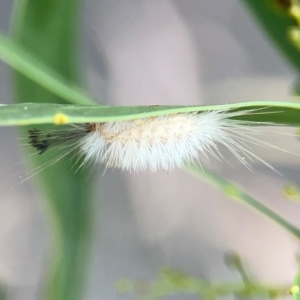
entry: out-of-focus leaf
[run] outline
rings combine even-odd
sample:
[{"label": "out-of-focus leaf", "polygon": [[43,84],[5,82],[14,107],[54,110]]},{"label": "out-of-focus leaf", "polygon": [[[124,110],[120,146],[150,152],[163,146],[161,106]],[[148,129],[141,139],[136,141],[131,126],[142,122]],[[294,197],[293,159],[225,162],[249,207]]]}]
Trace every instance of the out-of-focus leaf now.
[{"label": "out-of-focus leaf", "polygon": [[296,102],[286,102],[260,101],[255,102],[247,102],[231,104],[208,106],[96,106],[68,105],[33,103],[29,103],[0,106],[0,126],[39,124],[57,124],[74,123],[97,122],[114,121],[154,116],[173,113],[196,112],[196,111],[203,112],[213,110],[234,110],[245,111],[245,115],[235,117],[235,119],[258,122],[268,125],[268,122],[275,124],[283,124],[293,126],[300,126],[300,103]]},{"label": "out-of-focus leaf", "polygon": [[[43,291],[44,296],[41,298],[52,300],[70,300],[83,299],[84,287],[87,274],[87,264],[91,242],[91,180],[87,179],[91,169],[87,168],[80,172],[74,172],[67,161],[62,160],[59,164],[49,168],[35,176],[45,194],[50,214],[50,222],[53,227],[54,242],[50,261],[50,269],[45,276],[46,281]],[[13,21],[12,25],[14,42],[30,53],[47,66],[73,85],[78,85],[77,76],[78,72],[77,65],[77,41],[79,29],[78,15],[79,3],[75,0],[17,0],[15,4]],[[63,103],[66,97],[60,98],[22,75],[14,73],[13,82],[13,90],[16,102]],[[50,158],[46,154],[45,157],[37,156],[32,156],[32,166],[38,167]],[[24,69],[23,73],[29,72]],[[25,75],[30,78],[29,74]]]},{"label": "out-of-focus leaf", "polygon": [[291,287],[290,292],[293,297],[293,300],[300,300],[300,272],[298,272],[295,277],[294,280],[294,285]]},{"label": "out-of-focus leaf", "polygon": [[[48,66],[40,60],[35,57],[11,40],[0,34],[0,58],[11,67],[36,83],[60,97],[61,97],[66,101],[79,104],[94,104],[94,101],[91,99],[74,84],[73,85],[64,78],[55,72]],[[30,100],[40,102],[39,100],[32,99]]]},{"label": "out-of-focus leaf", "polygon": [[247,5],[253,13],[257,20],[285,57],[296,70],[300,74],[300,54],[297,48],[289,41],[288,34],[288,30],[294,23],[291,17],[286,12],[280,11],[276,8],[276,4],[277,0],[241,0]]}]

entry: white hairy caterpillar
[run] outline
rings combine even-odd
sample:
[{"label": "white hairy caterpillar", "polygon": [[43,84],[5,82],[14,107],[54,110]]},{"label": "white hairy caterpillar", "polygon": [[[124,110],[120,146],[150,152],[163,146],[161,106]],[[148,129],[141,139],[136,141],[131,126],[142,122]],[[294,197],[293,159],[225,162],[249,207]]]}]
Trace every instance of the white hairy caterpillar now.
[{"label": "white hairy caterpillar", "polygon": [[169,171],[177,167],[181,168],[186,162],[199,161],[200,152],[206,156],[211,155],[219,160],[225,159],[219,149],[219,145],[224,145],[237,159],[241,163],[251,170],[251,162],[255,159],[261,162],[273,170],[276,169],[253,153],[251,145],[256,145],[284,151],[255,137],[260,131],[253,126],[256,122],[236,120],[232,118],[244,115],[255,114],[256,110],[239,111],[219,110],[214,110],[205,112],[179,113],[123,121],[77,124],[62,126],[56,126],[54,130],[43,130],[33,129],[29,130],[29,136],[30,144],[42,154],[52,148],[58,147],[63,149],[62,154],[50,161],[46,166],[58,161],[70,153],[74,153],[83,158],[82,164],[96,162],[111,168],[118,168],[123,170],[136,172],[149,169],[152,173],[160,169]]}]

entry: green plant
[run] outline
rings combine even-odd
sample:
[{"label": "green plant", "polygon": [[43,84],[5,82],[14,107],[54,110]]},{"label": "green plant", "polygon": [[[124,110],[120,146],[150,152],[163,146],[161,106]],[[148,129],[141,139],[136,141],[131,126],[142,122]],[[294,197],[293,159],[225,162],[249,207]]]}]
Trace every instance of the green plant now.
[{"label": "green plant", "polygon": [[[11,37],[0,36],[0,58],[13,69],[13,88],[15,101],[19,103],[0,107],[0,126],[20,125],[101,122],[126,120],[182,112],[200,112],[211,110],[228,108],[238,110],[265,108],[263,114],[247,115],[238,118],[243,120],[300,126],[300,103],[261,101],[211,106],[106,107],[98,105],[78,84],[77,47],[77,25],[79,6],[76,0],[46,0],[41,7],[41,0],[22,0],[15,3]],[[92,241],[92,223],[93,217],[90,193],[92,189],[92,180],[88,185],[84,179],[91,171],[90,167],[77,174],[66,163],[62,162],[37,175],[38,184],[47,196],[48,206],[52,216],[55,248],[53,252],[44,295],[45,299],[68,300],[82,299],[86,276],[90,248]],[[243,286],[227,284],[208,285],[206,282],[172,271],[165,270],[153,286],[149,295],[144,299],[150,299],[179,292],[185,292],[203,295],[210,299],[227,294],[236,294],[244,296],[265,295],[278,296],[287,293],[288,287],[268,287],[255,283],[247,283]],[[273,6],[281,1],[246,1],[287,59],[300,74],[300,62],[297,15],[298,1],[293,1],[283,8],[279,16]],[[201,177],[220,188],[228,197],[236,199],[251,206],[300,239],[300,230],[273,212],[237,187],[209,171],[188,166],[186,170]],[[299,275],[296,275],[294,285],[290,287],[294,298],[299,300]],[[54,189],[47,183],[59,173],[62,179]],[[35,157],[32,161],[33,166],[38,167],[48,158]],[[288,33],[289,27],[294,24],[295,28]],[[267,114],[271,111],[281,113]],[[61,21],[53,23],[52,19]]]}]

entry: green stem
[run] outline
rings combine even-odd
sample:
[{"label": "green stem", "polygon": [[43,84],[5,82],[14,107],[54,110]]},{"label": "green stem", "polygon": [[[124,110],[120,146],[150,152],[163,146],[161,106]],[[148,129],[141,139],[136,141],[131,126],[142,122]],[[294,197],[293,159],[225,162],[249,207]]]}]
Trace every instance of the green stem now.
[{"label": "green stem", "polygon": [[254,209],[270,219],[293,235],[300,241],[300,230],[283,218],[255,199],[251,196],[246,193],[241,189],[232,183],[224,179],[205,168],[194,165],[187,165],[186,168],[190,173],[199,178],[203,179],[209,183],[213,185],[219,189],[227,196],[235,200],[238,200],[250,206]]},{"label": "green stem", "polygon": [[[149,291],[140,299],[145,300],[152,300],[167,296],[181,294],[192,294],[201,296],[205,298],[214,299],[220,299],[220,297],[230,295],[236,295],[242,297],[250,297],[260,296],[265,297],[269,295],[276,297],[285,296],[289,294],[289,286],[267,286],[260,284],[254,282],[250,284],[233,283],[229,282],[219,283],[212,283],[205,280],[184,275],[185,274],[178,276],[176,270],[168,270],[169,275],[160,275],[155,281],[150,283]],[[175,277],[172,275],[175,271]],[[138,281],[135,285],[138,287]]]}]

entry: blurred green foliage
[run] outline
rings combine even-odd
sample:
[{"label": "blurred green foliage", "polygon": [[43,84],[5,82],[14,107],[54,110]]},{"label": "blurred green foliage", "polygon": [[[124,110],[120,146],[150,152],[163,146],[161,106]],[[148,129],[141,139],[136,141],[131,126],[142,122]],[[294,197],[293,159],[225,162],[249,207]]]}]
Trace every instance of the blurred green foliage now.
[{"label": "blurred green foliage", "polygon": [[[79,173],[72,169],[67,159],[58,164],[39,173],[35,178],[47,201],[46,205],[50,212],[49,219],[52,226],[54,239],[51,259],[49,265],[49,271],[46,275],[47,279],[43,298],[51,300],[75,300],[84,298],[84,290],[87,274],[87,266],[91,245],[92,209],[91,198],[92,180],[86,178],[92,171],[87,167]],[[14,11],[11,25],[13,41],[62,77],[73,84],[78,86],[78,46],[80,27],[79,4],[78,0],[19,0],[14,2]],[[59,97],[22,75],[13,73],[13,93],[16,102],[59,103],[65,103],[65,99]],[[50,159],[47,153],[44,157],[32,156],[32,165],[34,169]]]}]

